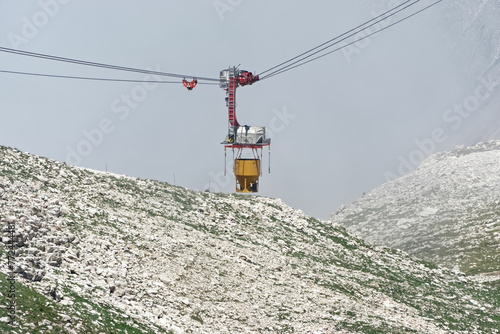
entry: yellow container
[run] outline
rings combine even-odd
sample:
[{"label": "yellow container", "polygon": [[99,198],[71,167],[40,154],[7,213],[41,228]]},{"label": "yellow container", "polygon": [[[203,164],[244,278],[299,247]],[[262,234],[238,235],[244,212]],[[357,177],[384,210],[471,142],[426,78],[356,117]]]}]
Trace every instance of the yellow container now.
[{"label": "yellow container", "polygon": [[260,166],[260,159],[235,159],[234,166],[234,172],[236,179],[236,192],[243,193],[249,193],[258,192],[258,180],[261,173]]}]

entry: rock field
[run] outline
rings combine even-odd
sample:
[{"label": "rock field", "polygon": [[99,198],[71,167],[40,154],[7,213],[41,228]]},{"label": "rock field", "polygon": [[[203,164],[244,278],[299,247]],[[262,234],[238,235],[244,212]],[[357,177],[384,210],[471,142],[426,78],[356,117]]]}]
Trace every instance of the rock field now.
[{"label": "rock field", "polygon": [[[371,245],[347,233],[343,227],[312,218],[276,199],[193,191],[152,180],[145,180],[75,167],[0,146],[0,221],[2,228],[0,271],[4,277],[10,273],[6,257],[7,247],[13,245],[16,251],[13,272],[19,284],[18,323],[12,333],[30,333],[36,328],[41,333],[385,333],[498,333],[500,326],[500,300],[487,285],[470,280],[462,274],[415,259],[400,251]],[[0,330],[7,327],[4,306],[0,311]],[[9,237],[8,224],[15,226],[14,238]]]}]

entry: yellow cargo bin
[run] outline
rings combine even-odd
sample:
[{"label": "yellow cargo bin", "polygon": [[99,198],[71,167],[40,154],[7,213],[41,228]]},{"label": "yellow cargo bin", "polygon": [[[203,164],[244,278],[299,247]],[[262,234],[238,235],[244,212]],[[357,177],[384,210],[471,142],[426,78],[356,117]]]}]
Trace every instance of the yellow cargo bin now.
[{"label": "yellow cargo bin", "polygon": [[260,159],[235,159],[234,164],[234,172],[236,179],[236,192],[243,193],[251,193],[258,192],[258,180],[261,173],[260,164]]}]

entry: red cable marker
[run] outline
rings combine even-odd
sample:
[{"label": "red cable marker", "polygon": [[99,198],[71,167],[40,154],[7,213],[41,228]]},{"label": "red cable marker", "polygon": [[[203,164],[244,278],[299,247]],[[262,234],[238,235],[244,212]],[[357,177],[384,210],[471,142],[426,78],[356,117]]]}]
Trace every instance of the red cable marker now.
[{"label": "red cable marker", "polygon": [[197,79],[193,79],[192,81],[188,82],[187,80],[183,79],[183,81],[182,81],[184,86],[189,90],[191,90],[195,87],[197,83]]}]

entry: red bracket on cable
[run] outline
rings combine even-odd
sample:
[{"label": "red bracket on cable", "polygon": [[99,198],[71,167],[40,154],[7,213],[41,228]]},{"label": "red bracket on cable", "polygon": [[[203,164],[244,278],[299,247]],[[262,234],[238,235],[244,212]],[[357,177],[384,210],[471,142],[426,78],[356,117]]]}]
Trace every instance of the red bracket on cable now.
[{"label": "red bracket on cable", "polygon": [[196,85],[197,83],[197,79],[193,79],[193,80],[189,82],[184,78],[182,82],[183,82],[183,84],[188,90],[192,90]]}]

